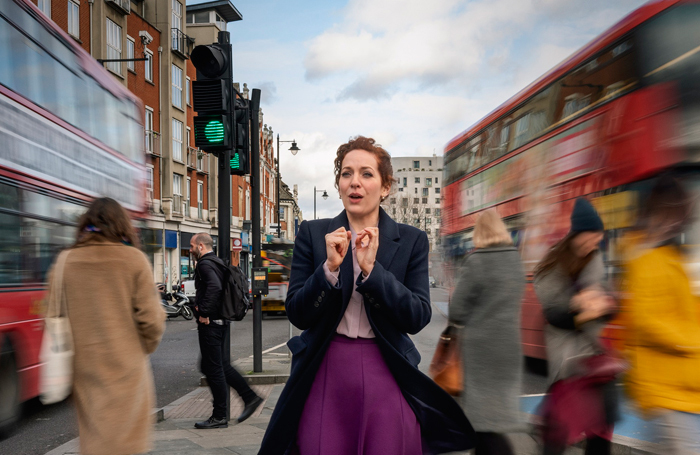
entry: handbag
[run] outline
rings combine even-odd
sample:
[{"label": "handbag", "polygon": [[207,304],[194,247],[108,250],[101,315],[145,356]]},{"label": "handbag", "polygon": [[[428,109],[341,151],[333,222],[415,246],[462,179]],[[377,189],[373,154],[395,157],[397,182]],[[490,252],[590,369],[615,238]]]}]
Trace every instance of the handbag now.
[{"label": "handbag", "polygon": [[56,403],[63,400],[71,393],[73,377],[74,343],[65,299],[63,275],[65,264],[70,251],[69,250],[60,254],[57,259],[49,289],[47,314],[44,320],[44,330],[39,359],[41,364],[39,383],[39,398],[43,405]]},{"label": "handbag", "polygon": [[433,380],[437,384],[452,396],[459,396],[463,390],[464,386],[463,381],[463,372],[461,355],[459,347],[459,338],[457,334],[458,327],[454,325],[449,325],[442,333],[429,368],[429,373]]},{"label": "handbag", "polygon": [[604,384],[613,381],[627,370],[629,366],[625,360],[613,354],[611,350],[607,350],[602,353],[590,356],[582,360],[584,373],[583,377],[592,383],[597,384]]}]

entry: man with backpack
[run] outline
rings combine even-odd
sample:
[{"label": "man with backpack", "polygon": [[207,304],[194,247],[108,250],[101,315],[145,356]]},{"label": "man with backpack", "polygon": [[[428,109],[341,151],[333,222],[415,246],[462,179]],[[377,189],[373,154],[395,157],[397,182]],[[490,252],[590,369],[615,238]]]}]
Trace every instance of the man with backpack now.
[{"label": "man with backpack", "polygon": [[231,290],[234,272],[219,258],[213,252],[213,240],[208,233],[199,233],[192,237],[190,244],[190,252],[196,262],[195,275],[196,296],[195,300],[201,358],[201,371],[205,375],[213,397],[213,413],[209,419],[195,424],[195,428],[201,429],[224,428],[228,427],[226,403],[229,386],[234,388],[245,403],[245,409],[238,418],[238,422],[242,422],[251,416],[263,401],[248,385],[244,378],[230,365],[230,358],[225,358],[224,342],[226,333],[229,329],[230,320],[240,320],[243,315],[232,315],[236,306],[241,307],[244,302],[235,302],[241,299],[240,294]]}]

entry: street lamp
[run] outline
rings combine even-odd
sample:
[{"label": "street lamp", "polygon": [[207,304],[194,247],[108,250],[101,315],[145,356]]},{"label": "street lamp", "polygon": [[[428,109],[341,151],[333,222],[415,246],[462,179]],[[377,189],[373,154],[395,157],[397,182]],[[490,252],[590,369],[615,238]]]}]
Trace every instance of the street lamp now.
[{"label": "street lamp", "polygon": [[277,177],[277,210],[277,234],[278,238],[281,238],[281,231],[280,208],[280,195],[281,177],[279,168],[280,152],[280,142],[293,144],[289,149],[292,153],[292,155],[296,155],[298,151],[300,151],[295,140],[289,141],[280,141],[279,133],[277,136],[277,161],[276,165]]},{"label": "street lamp", "polygon": [[322,198],[325,200],[329,197],[326,191],[327,190],[317,190],[315,186],[314,187],[314,219],[316,219],[316,194],[320,192],[322,192]]}]

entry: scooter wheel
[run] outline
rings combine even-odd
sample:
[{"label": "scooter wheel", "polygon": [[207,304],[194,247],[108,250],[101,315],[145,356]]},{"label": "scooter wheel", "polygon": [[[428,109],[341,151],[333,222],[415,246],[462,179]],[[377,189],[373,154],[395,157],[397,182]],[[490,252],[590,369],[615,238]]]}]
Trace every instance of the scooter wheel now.
[{"label": "scooter wheel", "polygon": [[182,316],[187,320],[192,320],[194,316],[192,310],[188,307],[190,306],[185,305],[182,309]]}]

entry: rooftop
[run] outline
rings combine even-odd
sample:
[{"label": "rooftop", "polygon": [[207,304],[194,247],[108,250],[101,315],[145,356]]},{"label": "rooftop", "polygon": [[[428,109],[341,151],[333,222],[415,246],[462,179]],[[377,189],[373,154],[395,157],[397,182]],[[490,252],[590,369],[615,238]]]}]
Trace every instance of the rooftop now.
[{"label": "rooftop", "polygon": [[193,12],[210,10],[214,10],[227,22],[231,22],[238,21],[243,19],[241,14],[229,0],[216,0],[211,2],[200,3],[192,5],[188,4],[186,7],[187,13]]}]

